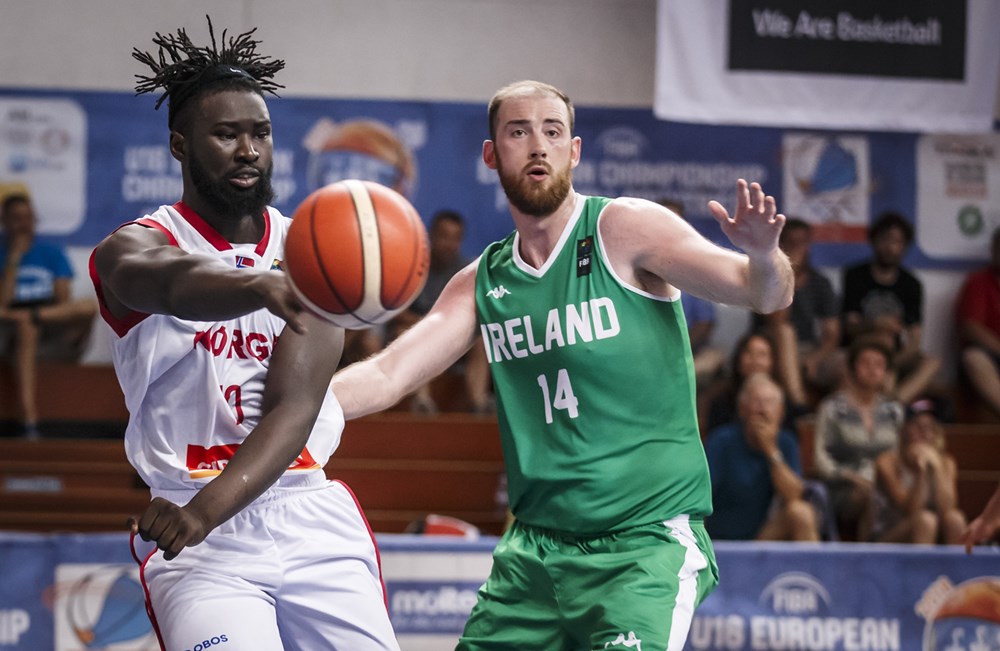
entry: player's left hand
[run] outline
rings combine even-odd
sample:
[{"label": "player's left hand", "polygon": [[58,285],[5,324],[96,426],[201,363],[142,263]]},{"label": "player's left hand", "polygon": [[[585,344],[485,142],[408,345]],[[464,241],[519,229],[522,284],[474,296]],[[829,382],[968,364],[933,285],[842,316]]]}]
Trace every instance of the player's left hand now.
[{"label": "player's left hand", "polygon": [[196,545],[203,541],[209,531],[205,523],[186,509],[160,497],[155,497],[137,522],[134,518],[129,522],[132,533],[137,533],[146,541],[154,541],[159,549],[164,552],[164,559],[169,561],[176,557],[183,548]]},{"label": "player's left hand", "polygon": [[760,185],[756,182],[748,184],[743,178],[737,181],[737,206],[735,214],[731,217],[725,207],[717,201],[710,201],[708,205],[710,211],[720,225],[725,234],[733,244],[749,255],[763,255],[771,253],[777,249],[779,236],[785,222],[785,216],[778,213],[774,196],[765,195]]}]

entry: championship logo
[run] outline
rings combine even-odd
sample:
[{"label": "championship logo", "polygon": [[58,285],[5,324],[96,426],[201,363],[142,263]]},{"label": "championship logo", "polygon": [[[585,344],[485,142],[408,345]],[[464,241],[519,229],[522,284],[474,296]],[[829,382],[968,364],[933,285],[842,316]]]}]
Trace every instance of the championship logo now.
[{"label": "championship logo", "polygon": [[939,577],[924,593],[916,608],[917,613],[924,617],[926,621],[921,651],[1000,651],[1000,577],[979,577],[954,585],[945,577]]},{"label": "championship logo", "polygon": [[55,651],[155,651],[159,647],[145,610],[144,593],[138,574],[138,567],[122,564],[65,564],[57,567],[55,594],[53,608],[55,631]]}]

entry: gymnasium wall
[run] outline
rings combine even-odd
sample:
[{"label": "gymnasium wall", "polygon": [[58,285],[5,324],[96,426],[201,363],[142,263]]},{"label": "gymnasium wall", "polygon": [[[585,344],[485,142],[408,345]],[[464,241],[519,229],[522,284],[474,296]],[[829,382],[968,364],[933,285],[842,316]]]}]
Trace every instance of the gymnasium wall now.
[{"label": "gymnasium wall", "polygon": [[[652,106],[656,0],[290,0],[283,2],[252,0],[180,1],[165,3],[108,0],[27,2],[0,0],[0,87],[102,91],[130,91],[138,64],[128,55],[134,45],[149,50],[151,34],[187,27],[197,42],[205,37],[204,13],[210,13],[218,26],[238,33],[256,25],[266,53],[277,53],[288,63],[281,79],[287,97],[394,99],[426,101],[485,102],[496,88],[517,78],[541,78],[566,89],[580,106],[645,108]],[[952,369],[950,302],[964,270],[917,269],[926,289],[925,328],[928,348],[946,358],[947,373]],[[742,311],[723,309],[716,340],[726,347],[745,325]],[[71,250],[75,264],[83,271],[89,250]],[[81,272],[77,291],[90,291],[85,275]],[[104,361],[104,353],[98,349],[90,355],[91,361]]]}]

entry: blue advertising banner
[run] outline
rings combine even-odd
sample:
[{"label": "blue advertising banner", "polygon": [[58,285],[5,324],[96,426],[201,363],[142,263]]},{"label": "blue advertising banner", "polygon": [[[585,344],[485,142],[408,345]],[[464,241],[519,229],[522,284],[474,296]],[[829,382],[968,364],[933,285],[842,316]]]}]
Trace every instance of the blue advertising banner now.
[{"label": "blue advertising banner", "polygon": [[[716,545],[722,583],[697,610],[685,649],[695,651],[1000,651],[1000,578],[997,574],[998,549],[984,548],[967,557],[960,548],[855,544],[742,543],[722,542]],[[127,534],[39,535],[0,533],[0,648],[4,651],[154,651],[159,648],[145,614],[137,567],[129,556]],[[488,575],[494,538],[467,541],[443,536],[378,535],[390,614],[403,651],[435,651],[452,648],[475,601],[476,590]]]},{"label": "blue advertising banner", "polygon": [[[844,133],[685,124],[658,120],[650,110],[578,107],[576,132],[583,140],[583,160],[573,176],[580,193],[680,200],[686,217],[711,240],[727,243],[705,205],[712,198],[732,207],[736,178],[760,181],[786,214],[800,216],[817,227],[812,261],[821,266],[837,266],[868,256],[864,233],[873,216],[884,210],[896,210],[916,221],[917,135],[902,133]],[[322,185],[345,178],[366,178],[394,187],[407,195],[426,221],[439,209],[455,209],[468,219],[463,253],[475,257],[487,243],[506,236],[513,227],[496,175],[481,162],[482,143],[488,136],[485,106],[464,103],[281,98],[269,100],[275,136],[274,169],[275,205],[289,216],[308,193]],[[0,193],[28,191],[35,200],[40,233],[68,246],[91,247],[121,223],[139,217],[164,203],[174,203],[181,195],[180,169],[169,153],[165,111],[154,112],[153,99],[120,92],[70,92],[0,89]],[[990,228],[1000,223],[992,172],[983,172],[983,190],[942,206],[956,215],[934,215],[949,224],[967,223],[970,209],[980,216],[975,229],[942,228],[954,241],[932,258],[915,246],[906,262],[916,267],[968,266],[969,258],[983,259]],[[977,150],[989,154],[978,163],[985,171],[997,168],[991,139]],[[948,173],[936,160],[930,163],[932,176]]]}]

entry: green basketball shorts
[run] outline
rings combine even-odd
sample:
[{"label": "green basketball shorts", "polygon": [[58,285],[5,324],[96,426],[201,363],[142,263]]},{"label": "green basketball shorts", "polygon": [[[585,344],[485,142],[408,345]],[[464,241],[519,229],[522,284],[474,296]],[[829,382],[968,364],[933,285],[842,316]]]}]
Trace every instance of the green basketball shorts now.
[{"label": "green basketball shorts", "polygon": [[680,651],[685,642],[696,607],[718,583],[718,570],[710,540],[701,521],[681,516],[667,521],[640,526],[597,537],[574,537],[535,528],[515,522],[500,540],[494,552],[491,575],[481,588],[456,651],[577,651],[603,650]]}]

